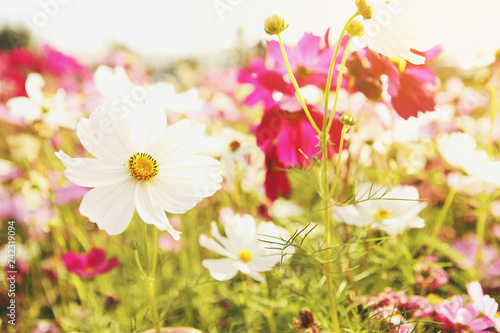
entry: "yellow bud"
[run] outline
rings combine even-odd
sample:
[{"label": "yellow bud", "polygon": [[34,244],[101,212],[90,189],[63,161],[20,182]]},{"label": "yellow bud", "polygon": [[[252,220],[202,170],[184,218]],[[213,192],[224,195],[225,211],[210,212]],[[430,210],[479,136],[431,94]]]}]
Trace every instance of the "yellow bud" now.
[{"label": "yellow bud", "polygon": [[284,18],[280,16],[277,14],[273,14],[266,19],[264,25],[264,30],[265,30],[267,34],[272,35],[278,34],[285,30],[288,26],[285,22]]},{"label": "yellow bud", "polygon": [[356,4],[357,8],[359,14],[362,15],[365,20],[371,19],[372,15],[372,11],[371,7],[366,4],[366,0],[356,0]]},{"label": "yellow bud", "polygon": [[350,22],[346,29],[347,34],[353,37],[359,37],[363,36],[364,28],[363,24],[359,21],[358,20],[354,20]]},{"label": "yellow bud", "polygon": [[348,111],[341,116],[340,121],[343,124],[347,126],[354,126],[356,122],[356,120],[352,114]]}]

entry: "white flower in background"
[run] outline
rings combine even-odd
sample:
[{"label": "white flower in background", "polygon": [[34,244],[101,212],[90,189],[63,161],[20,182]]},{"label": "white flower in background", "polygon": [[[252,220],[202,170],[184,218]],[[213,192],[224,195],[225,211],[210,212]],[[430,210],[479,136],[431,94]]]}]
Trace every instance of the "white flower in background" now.
[{"label": "white flower in background", "polygon": [[290,200],[280,197],[272,203],[270,210],[269,208],[269,213],[272,217],[277,218],[288,218],[296,216],[301,216],[304,212],[303,207]]},{"label": "white flower in background", "polygon": [[222,281],[228,280],[234,277],[239,271],[250,276],[256,280],[261,282],[265,282],[264,278],[260,275],[260,272],[270,271],[274,266],[280,262],[283,254],[285,260],[294,253],[294,247],[289,247],[282,253],[280,244],[272,244],[275,243],[284,243],[281,239],[288,240],[289,235],[283,228],[277,227],[273,222],[261,222],[257,227],[254,218],[247,214],[245,215],[234,215],[231,219],[227,219],[224,224],[226,237],[221,236],[218,230],[215,222],[212,222],[211,233],[216,240],[201,235],[199,239],[200,245],[210,250],[228,258],[203,260],[202,265],[210,271],[211,276],[217,280]]},{"label": "white flower in background", "polygon": [[393,188],[380,199],[379,198],[387,191],[382,186],[363,183],[358,186],[356,197],[357,204],[335,207],[333,215],[336,220],[352,225],[363,227],[368,226],[385,231],[388,235],[396,235],[409,228],[423,228],[425,224],[423,219],[417,216],[427,205],[419,201],[419,194],[417,188],[410,186],[397,186]]},{"label": "white flower in background", "polygon": [[124,68],[119,66],[112,68],[101,64],[94,73],[94,81],[97,91],[107,99],[113,101],[114,107],[134,107],[136,103],[142,103],[147,96],[158,88],[163,90],[163,99],[160,105],[168,111],[184,114],[201,110],[205,102],[199,98],[197,90],[193,88],[181,93],[176,94],[175,89],[173,85],[161,82],[154,85],[143,86],[132,83]]},{"label": "white flower in background", "polygon": [[400,0],[358,0],[356,3],[360,12],[365,20],[364,39],[371,49],[384,55],[390,58],[394,58],[401,57],[414,64],[425,64],[425,57],[412,52],[411,49],[411,41],[416,39],[420,30],[418,26],[410,19],[401,15],[402,8],[407,2]]},{"label": "white flower in background", "polygon": [[263,152],[256,144],[256,138],[229,127],[223,127],[213,131],[204,142],[201,153],[217,158],[221,161],[222,167],[222,175],[226,184],[241,186],[245,192],[262,191],[265,178],[265,157]]},{"label": "white flower in background", "polygon": [[7,106],[11,111],[14,116],[22,117],[27,125],[29,125],[38,120],[41,120],[53,130],[55,130],[61,127],[66,128],[75,128],[77,122],[77,118],[67,111],[65,102],[66,92],[62,89],[58,89],[55,95],[44,94],[42,89],[45,85],[45,81],[41,75],[37,73],[30,73],[26,80],[25,87],[28,97],[14,97],[7,101]]},{"label": "white flower in background", "polygon": [[135,209],[144,222],[155,225],[161,230],[167,230],[175,239],[179,239],[179,232],[172,227],[164,211],[176,214],[183,213],[192,208],[204,198],[212,195],[221,188],[220,163],[211,157],[196,155],[203,139],[204,126],[190,126],[189,120],[182,120],[168,127],[165,113],[161,106],[162,96],[162,88],[150,93],[144,103],[126,113],[108,104],[101,105],[87,119],[82,118],[78,124],[77,134],[83,145],[95,158],[71,158],[61,151],[56,154],[66,168],[64,175],[76,185],[94,188],[85,195],[80,206],[80,212],[111,235],[119,234],[127,228]]},{"label": "white flower in background", "polygon": [[437,149],[447,162],[456,168],[461,169],[468,175],[480,182],[493,186],[500,187],[500,161],[491,161],[486,152],[482,150],[478,150],[475,139],[466,133],[454,133],[450,134],[444,134],[437,138]]}]

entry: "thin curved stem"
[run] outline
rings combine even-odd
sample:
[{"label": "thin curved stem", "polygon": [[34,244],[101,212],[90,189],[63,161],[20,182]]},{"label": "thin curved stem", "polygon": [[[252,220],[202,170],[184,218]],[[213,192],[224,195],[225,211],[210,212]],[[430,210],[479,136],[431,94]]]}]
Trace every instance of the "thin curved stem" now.
[{"label": "thin curved stem", "polygon": [[289,63],[283,43],[280,34],[277,34],[283,57],[288,73],[292,81],[292,83],[295,89],[298,98],[309,121],[317,133],[320,135],[321,131],[317,125],[312,117],[310,112],[301,94],[299,87],[292,71],[290,67]]},{"label": "thin curved stem", "polygon": [[347,58],[347,52],[351,42],[352,38],[350,36],[349,38],[342,58],[341,65],[339,71],[336,89],[335,92],[335,97],[334,104],[332,109],[332,113],[328,121],[328,124],[326,129],[328,133],[333,123],[335,112],[339,97],[340,89],[341,84],[343,75],[343,71],[345,67],[345,63]]},{"label": "thin curved stem", "polygon": [[[347,22],[342,30],[335,50],[334,54],[330,63],[328,75],[327,79],[327,83],[325,89],[325,108],[324,115],[326,119],[328,115],[328,108],[329,96],[331,85],[335,63],[340,49],[342,39],[345,34],[347,27],[354,18],[360,14],[357,11]],[[348,51],[346,49],[344,52]],[[340,77],[340,72],[339,75]]]}]

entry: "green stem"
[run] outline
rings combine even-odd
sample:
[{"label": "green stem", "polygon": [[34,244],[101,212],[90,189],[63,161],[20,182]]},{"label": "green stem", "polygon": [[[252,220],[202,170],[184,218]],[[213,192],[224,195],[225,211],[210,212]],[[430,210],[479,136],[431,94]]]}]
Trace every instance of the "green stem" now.
[{"label": "green stem", "polygon": [[[328,108],[329,96],[333,74],[333,72],[338,54],[341,44],[341,42],[345,34],[347,27],[354,18],[360,14],[356,12],[347,22],[341,32],[334,54],[330,63],[330,65],[327,79],[327,83],[325,89],[325,118],[327,118],[328,114]],[[339,83],[337,83],[337,86],[336,90],[338,90],[337,88],[339,87]],[[339,76],[341,79],[341,74],[339,71]],[[343,52],[347,53],[347,49]]]},{"label": "green stem", "polygon": [[[432,231],[431,238],[433,239],[437,238],[439,232],[443,224],[447,214],[449,210],[457,192],[457,188],[452,188],[448,193],[447,198],[446,196],[445,202],[439,213],[438,217]],[[434,247],[433,245],[430,245],[427,251],[429,255],[433,253]]]},{"label": "green stem", "polygon": [[[327,258],[325,270],[330,315],[333,327],[337,332],[340,328],[336,305],[335,295],[333,286],[332,273],[333,269],[331,259],[332,237],[330,211],[330,201],[328,181],[328,168],[329,164],[327,147],[328,141],[328,132],[325,131],[321,133],[321,152],[322,156],[320,173],[322,186],[320,186],[323,205],[323,221],[325,228],[325,246],[327,250]],[[326,126],[324,121],[323,125]]]},{"label": "green stem", "polygon": [[240,300],[240,305],[242,306],[244,321],[246,331],[248,332],[250,328],[250,324],[251,322],[248,310],[247,300],[248,298],[247,281],[246,276],[242,274],[241,277],[241,285],[242,291],[239,296]]},{"label": "green stem", "polygon": [[142,226],[142,230],[143,242],[145,250],[145,261],[147,265],[147,268],[148,272],[151,266],[148,264],[150,263],[149,258],[149,249],[148,242],[149,242],[147,230],[147,224],[141,220],[143,219],[136,213],[134,216],[141,222]]},{"label": "green stem", "polygon": [[343,129],[342,127],[341,137],[339,145],[339,151],[337,160],[336,171],[336,175],[330,192],[329,193],[329,198],[333,197],[338,181],[340,174],[340,170],[341,158],[342,154],[345,135],[350,126],[344,124]]},{"label": "green stem", "polygon": [[153,316],[154,323],[157,333],[161,333],[161,325],[160,321],[156,304],[155,295],[154,283],[154,279],[153,277],[149,277],[147,281],[147,285],[149,294],[151,300],[151,304]]},{"label": "green stem", "polygon": [[486,225],[487,213],[487,196],[484,190],[480,195],[480,203],[477,209],[477,222],[476,226],[477,244],[477,253],[475,269],[476,279],[479,281],[482,275],[481,268],[481,264],[483,260],[484,253],[483,246],[485,238]]},{"label": "green stem", "polygon": [[[276,324],[274,316],[274,310],[271,306],[266,313],[266,318],[268,322],[269,330],[270,333],[277,333]],[[266,273],[265,279],[266,277],[266,285],[263,285],[262,289],[264,297],[270,301],[272,301],[271,297],[270,296],[270,291],[271,287],[269,283],[269,278],[267,274]]]},{"label": "green stem", "polygon": [[496,118],[498,110],[498,99],[497,94],[495,89],[491,84],[487,84],[487,88],[489,92],[490,96],[490,121],[491,125],[489,130],[488,137],[487,147],[486,150],[490,156],[493,154],[493,131]]},{"label": "green stem", "polygon": [[283,43],[280,34],[277,34],[283,57],[287,70],[297,94],[297,96],[309,121],[317,133],[320,135],[321,131],[314,121],[302,96],[299,87],[292,71],[290,67],[289,63]]},{"label": "green stem", "polygon": [[[332,109],[332,113],[329,120],[328,121],[328,125],[326,129],[327,133],[330,130],[333,123],[336,108],[339,98],[339,96],[343,74],[343,71],[345,67],[345,63],[347,58],[348,50],[352,39],[350,36],[349,39],[346,45],[342,59],[341,64],[339,71],[336,89],[335,92],[335,97],[334,104]],[[326,103],[324,107],[327,107]],[[340,40],[339,43],[340,45]]]}]

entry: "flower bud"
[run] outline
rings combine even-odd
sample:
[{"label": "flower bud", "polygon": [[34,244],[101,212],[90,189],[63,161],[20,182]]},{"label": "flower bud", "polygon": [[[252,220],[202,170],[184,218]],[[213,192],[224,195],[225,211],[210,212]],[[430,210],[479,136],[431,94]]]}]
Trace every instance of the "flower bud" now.
[{"label": "flower bud", "polygon": [[372,11],[371,7],[366,4],[366,0],[356,0],[356,4],[357,8],[359,14],[362,15],[365,20],[371,19],[372,15]]},{"label": "flower bud", "polygon": [[129,245],[130,248],[135,251],[136,249],[137,251],[140,247],[140,245],[139,241],[135,240],[132,240]]},{"label": "flower bud", "polygon": [[354,126],[356,122],[356,121],[353,115],[348,111],[342,115],[340,119],[341,123],[347,126]]},{"label": "flower bud", "polygon": [[364,28],[363,24],[359,21],[358,20],[354,20],[350,22],[346,29],[347,34],[353,37],[360,37],[364,35]]},{"label": "flower bud", "polygon": [[280,16],[277,14],[273,14],[266,19],[264,25],[264,30],[265,30],[267,34],[272,35],[279,34],[287,28],[288,26],[285,22],[284,18]]}]

